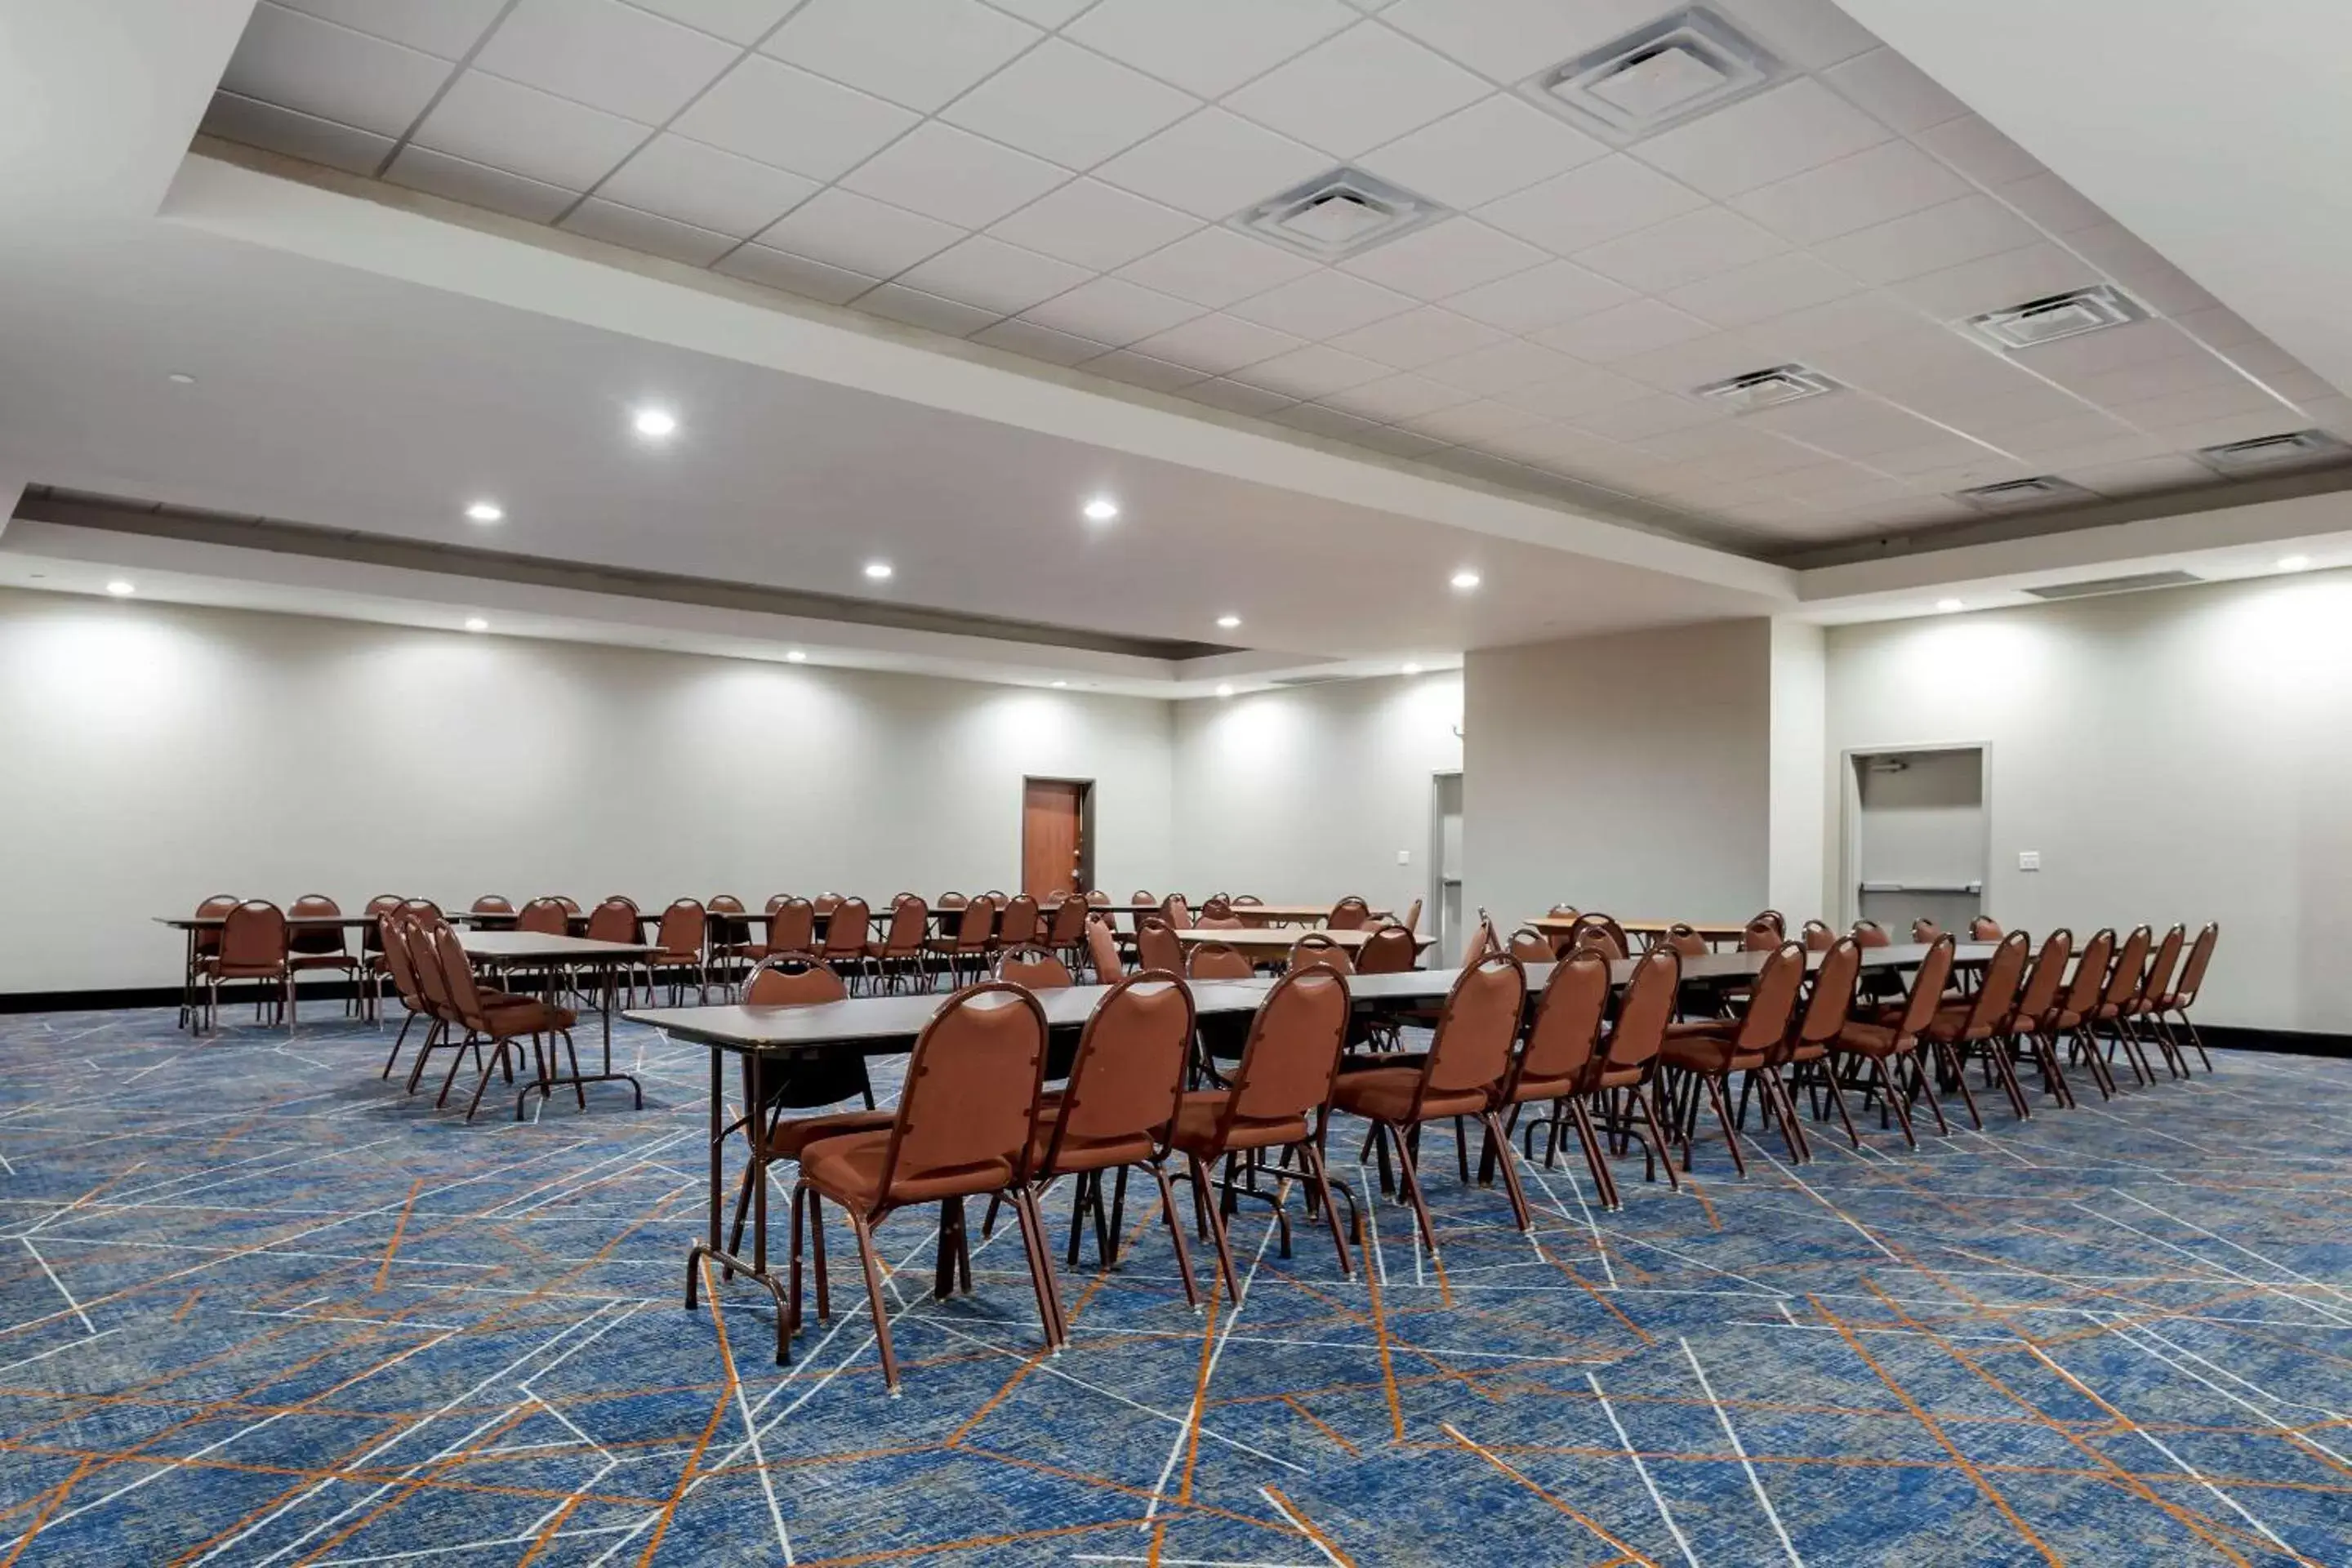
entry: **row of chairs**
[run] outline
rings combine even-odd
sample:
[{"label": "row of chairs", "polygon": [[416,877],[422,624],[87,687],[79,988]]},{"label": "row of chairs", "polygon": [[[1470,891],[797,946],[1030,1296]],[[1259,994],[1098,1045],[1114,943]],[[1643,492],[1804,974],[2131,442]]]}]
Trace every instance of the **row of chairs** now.
[{"label": "row of chairs", "polygon": [[[521,1038],[530,1039],[535,1085],[553,1076],[555,1042],[560,1040],[569,1059],[581,1107],[585,1110],[585,1094],[571,1032],[577,1021],[576,1013],[545,999],[482,986],[452,926],[436,911],[402,906],[382,911],[377,928],[385,969],[407,1013],[380,1076],[390,1077],[410,1029],[420,1016],[428,1024],[406,1080],[406,1091],[415,1093],[434,1052],[446,1050],[450,1059],[435,1105],[445,1106],[468,1049],[479,1073],[466,1115],[471,1121],[495,1072],[512,1084]],[[482,1048],[486,1042],[492,1049],[486,1059]]]}]

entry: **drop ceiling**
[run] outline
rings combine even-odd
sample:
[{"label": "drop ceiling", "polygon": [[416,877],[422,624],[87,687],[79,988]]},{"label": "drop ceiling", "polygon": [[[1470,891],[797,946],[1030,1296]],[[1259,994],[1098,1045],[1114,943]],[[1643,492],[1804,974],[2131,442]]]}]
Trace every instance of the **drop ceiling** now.
[{"label": "drop ceiling", "polygon": [[[2200,449],[2307,428],[2352,437],[2352,404],[1826,0],[1724,0],[1717,11],[1772,68],[1725,104],[1644,135],[1544,104],[1543,82],[1563,66],[1677,9],[1652,0],[259,0],[204,122],[210,133],[1258,420],[1771,556],[1980,519],[1959,491],[2051,476],[2081,505],[2233,484]],[[1236,220],[1270,199],[1345,166],[1433,205],[1437,214],[1331,264],[1242,231]],[[2027,349],[2002,352],[1959,329],[1970,316],[2105,283],[2148,319]],[[1833,392],[1748,413],[1695,395],[1700,386],[1790,364],[1833,382]],[[1670,100],[1689,75],[1666,70],[1617,96],[1622,103]]]}]

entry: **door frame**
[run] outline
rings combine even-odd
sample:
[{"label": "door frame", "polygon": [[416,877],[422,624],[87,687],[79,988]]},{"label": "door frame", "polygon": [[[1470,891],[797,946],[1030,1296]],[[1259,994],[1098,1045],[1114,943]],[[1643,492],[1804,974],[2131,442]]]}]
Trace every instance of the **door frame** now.
[{"label": "door frame", "polygon": [[1082,895],[1095,887],[1095,798],[1097,780],[1091,777],[1054,774],[1024,774],[1022,778],[1020,834],[1017,853],[1019,859],[1015,886],[1025,880],[1026,852],[1026,803],[1028,785],[1034,782],[1076,786],[1078,793],[1078,847],[1077,892]]},{"label": "door frame", "polygon": [[[1456,949],[1456,933],[1445,929],[1444,870],[1443,793],[1447,780],[1454,781],[1458,790],[1464,778],[1464,769],[1433,770],[1430,787],[1428,861],[1423,929],[1437,940],[1435,951],[1441,954]],[[1466,810],[1456,809],[1465,819],[1466,837]],[[1451,879],[1459,884],[1465,879]]]},{"label": "door frame", "polygon": [[1860,918],[1861,803],[1857,759],[1875,756],[1972,751],[1979,752],[1979,808],[1983,832],[1984,900],[1991,899],[1994,865],[1991,791],[1993,744],[1989,741],[1954,741],[1947,742],[1858,745],[1843,749],[1840,754],[1841,822],[1837,900],[1840,930],[1849,929]]}]

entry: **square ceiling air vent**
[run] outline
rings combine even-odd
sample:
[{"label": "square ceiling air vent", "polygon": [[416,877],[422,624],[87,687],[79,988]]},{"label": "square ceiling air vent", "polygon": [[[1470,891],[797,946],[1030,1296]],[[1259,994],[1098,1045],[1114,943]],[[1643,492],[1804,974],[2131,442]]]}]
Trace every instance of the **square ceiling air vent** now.
[{"label": "square ceiling air vent", "polygon": [[1739,415],[1836,391],[1838,384],[1820,372],[1794,363],[1768,368],[1698,387],[1693,395]]},{"label": "square ceiling air vent", "polygon": [[1360,170],[1341,167],[1263,202],[1233,220],[1237,227],[1319,260],[1333,261],[1362,252],[1444,216],[1444,207]]},{"label": "square ceiling air vent", "polygon": [[2215,468],[2232,473],[2344,459],[2352,454],[2352,447],[2326,432],[2310,429],[2200,448],[2196,456]]},{"label": "square ceiling air vent", "polygon": [[2147,319],[2146,309],[2113,285],[2099,285],[1969,317],[1965,325],[1983,340],[2001,349],[2023,349]]},{"label": "square ceiling air vent", "polygon": [[1984,510],[2003,511],[2099,499],[2090,491],[2060,477],[2043,476],[1981,486],[1957,492],[1956,499]]},{"label": "square ceiling air vent", "polygon": [[1538,74],[1519,89],[1531,101],[1573,119],[1621,145],[1687,121],[1750,95],[1781,79],[1786,68],[1766,48],[1710,6],[1695,6],[1676,11],[1585,54]]}]

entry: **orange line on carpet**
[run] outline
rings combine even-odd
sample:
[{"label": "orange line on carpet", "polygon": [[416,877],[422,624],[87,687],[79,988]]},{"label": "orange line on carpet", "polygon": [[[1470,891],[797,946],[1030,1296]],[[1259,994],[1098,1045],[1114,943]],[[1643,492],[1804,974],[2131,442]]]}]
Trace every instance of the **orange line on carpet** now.
[{"label": "orange line on carpet", "polygon": [[1588,1528],[1605,1543],[1622,1554],[1621,1561],[1629,1559],[1647,1568],[1659,1568],[1654,1561],[1618,1539],[1594,1521],[1547,1490],[1519,1471],[1467,1437],[1448,1423],[1440,1427],[1459,1444],[1562,1513]]},{"label": "orange line on carpet", "polygon": [[1546,1258],[1613,1315],[1646,1345],[1654,1345],[1656,1340],[1598,1289],[1584,1279],[1565,1261],[1547,1254]]},{"label": "orange line on carpet", "polygon": [[390,1266],[400,1245],[415,1202],[425,1180],[421,1176],[414,1181],[401,1210],[372,1288],[372,1293],[380,1293],[385,1289]]},{"label": "orange line on carpet", "polygon": [[1269,1485],[1264,1489],[1266,1494],[1287,1517],[1335,1563],[1342,1568],[1356,1568],[1354,1562],[1334,1541],[1314,1524],[1298,1506],[1278,1489]]},{"label": "orange line on carpet", "polygon": [[1339,1431],[1318,1418],[1294,1395],[1286,1394],[1281,1396],[1283,1402],[1294,1408],[1299,1415],[1341,1447],[1352,1457],[1360,1454],[1360,1449]]},{"label": "orange line on carpet", "polygon": [[710,1304],[722,1363],[727,1369],[726,1384],[703,1430],[689,1453],[674,1489],[663,1505],[646,1547],[637,1563],[640,1568],[651,1563],[681,1501],[697,1471],[701,1458],[736,1395],[737,1377],[728,1347],[720,1297],[706,1259],[697,1261],[703,1273],[703,1287]]},{"label": "orange line on carpet", "polygon": [[29,1529],[5,1560],[0,1562],[0,1568],[11,1568],[29,1548],[74,1486],[96,1462],[93,1458],[85,1458],[63,1481],[54,1488]]}]

